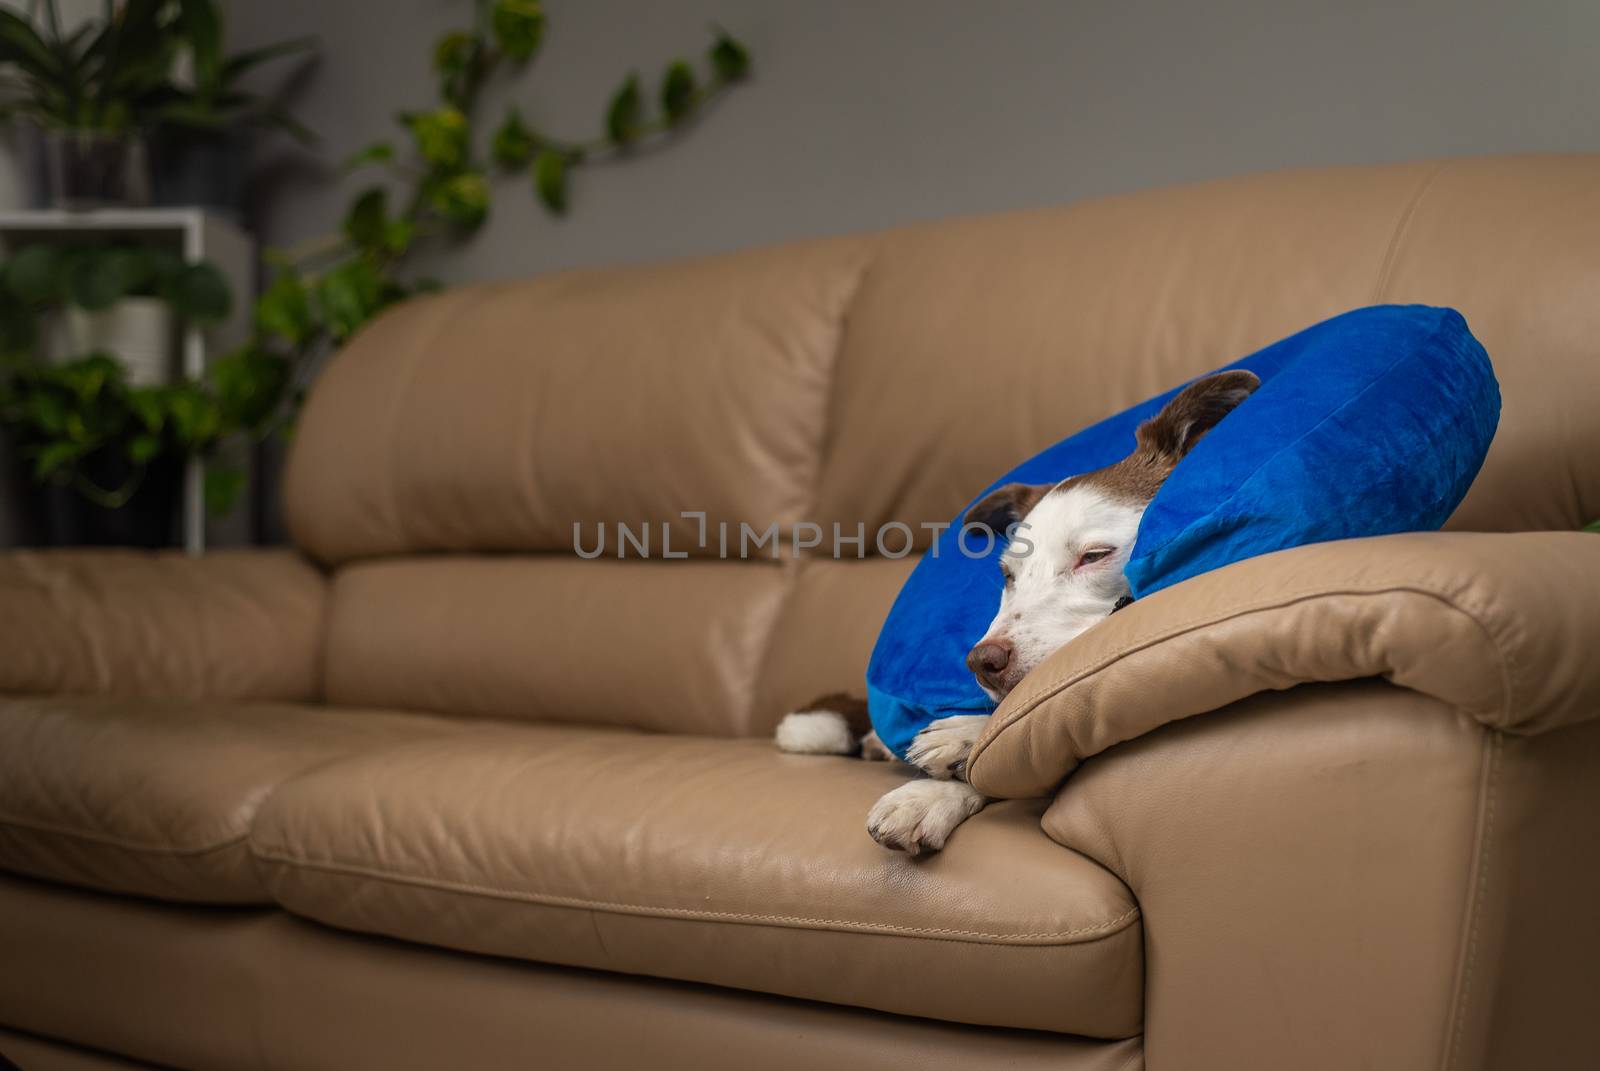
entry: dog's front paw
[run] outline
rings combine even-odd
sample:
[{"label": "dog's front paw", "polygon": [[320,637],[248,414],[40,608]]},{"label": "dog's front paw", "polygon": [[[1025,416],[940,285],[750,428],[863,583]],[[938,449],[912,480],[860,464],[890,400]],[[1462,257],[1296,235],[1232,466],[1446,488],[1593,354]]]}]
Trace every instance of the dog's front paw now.
[{"label": "dog's front paw", "polygon": [[967,759],[989,720],[989,715],[947,717],[935,721],[915,735],[907,751],[907,760],[933,778],[944,780],[964,780]]},{"label": "dog's front paw", "polygon": [[963,782],[949,781],[914,780],[881,796],[869,813],[867,826],[869,834],[880,845],[912,856],[941,850],[952,832],[965,820],[982,809],[986,801],[976,790]]}]

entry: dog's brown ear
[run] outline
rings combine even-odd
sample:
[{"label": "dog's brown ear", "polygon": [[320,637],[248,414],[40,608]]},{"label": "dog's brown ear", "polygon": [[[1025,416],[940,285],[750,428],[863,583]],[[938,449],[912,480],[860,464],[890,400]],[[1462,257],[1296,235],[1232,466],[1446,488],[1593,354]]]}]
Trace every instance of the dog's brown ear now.
[{"label": "dog's brown ear", "polygon": [[1011,524],[1021,521],[1054,485],[1030,485],[1019,483],[1012,483],[995,489],[968,509],[963,518],[963,525],[975,525],[987,528],[996,535],[1004,535]]},{"label": "dog's brown ear", "polygon": [[1174,464],[1189,452],[1206,433],[1257,389],[1260,383],[1259,377],[1250,371],[1234,370],[1216,374],[1192,383],[1171,400],[1160,412],[1137,429],[1136,440],[1141,448],[1159,455]]}]

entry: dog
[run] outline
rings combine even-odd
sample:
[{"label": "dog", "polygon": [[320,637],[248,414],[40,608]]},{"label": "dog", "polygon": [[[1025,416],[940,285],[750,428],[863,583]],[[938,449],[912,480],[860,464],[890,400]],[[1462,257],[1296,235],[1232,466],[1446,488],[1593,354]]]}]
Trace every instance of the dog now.
[{"label": "dog", "polygon": [[[1202,437],[1260,386],[1256,374],[1236,369],[1205,377],[1189,385],[1135,432],[1135,450],[1115,464],[1049,485],[1006,484],[969,507],[962,521],[1008,539],[998,564],[1005,581],[998,612],[965,660],[983,691],[998,704],[1045,658],[1132,600],[1124,572],[1143,514],[1166,478]],[[868,833],[880,845],[912,856],[941,850],[954,830],[988,803],[965,779],[967,757],[988,724],[989,714],[939,718],[916,735],[906,759],[926,775],[884,794],[867,814]],[[850,755],[883,760],[894,758],[871,731],[865,700],[835,693],[786,715],[776,730],[777,747],[792,753]]]}]

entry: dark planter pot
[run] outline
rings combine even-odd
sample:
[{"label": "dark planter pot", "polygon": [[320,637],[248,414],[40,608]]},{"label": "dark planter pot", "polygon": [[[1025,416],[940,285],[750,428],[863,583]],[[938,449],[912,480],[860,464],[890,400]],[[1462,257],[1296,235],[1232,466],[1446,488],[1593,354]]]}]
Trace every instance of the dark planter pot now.
[{"label": "dark planter pot", "polygon": [[137,171],[138,144],[130,138],[90,131],[50,130],[44,136],[48,201],[54,207],[78,210],[144,203],[145,188]]},{"label": "dark planter pot", "polygon": [[164,127],[153,130],[149,137],[151,185],[154,204],[162,206],[200,206],[220,211],[236,218],[242,217],[247,190],[247,178],[251,140],[247,131],[206,132],[179,128]]},{"label": "dark planter pot", "polygon": [[[184,465],[179,459],[161,459],[149,465],[138,488],[124,506],[112,509],[91,501],[72,486],[33,485],[34,522],[26,527],[42,546],[116,546],[156,548],[178,546],[181,539],[181,513]],[[87,477],[101,487],[119,487],[130,475],[129,463],[119,455],[105,454],[87,459],[82,469]]]}]

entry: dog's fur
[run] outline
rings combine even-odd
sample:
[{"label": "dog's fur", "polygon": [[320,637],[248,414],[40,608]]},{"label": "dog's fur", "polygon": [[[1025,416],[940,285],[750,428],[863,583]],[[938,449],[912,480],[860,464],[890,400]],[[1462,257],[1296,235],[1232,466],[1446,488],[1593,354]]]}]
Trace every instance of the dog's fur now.
[{"label": "dog's fur", "polygon": [[[962,521],[1010,537],[999,563],[1006,580],[999,610],[966,661],[983,689],[997,703],[1050,654],[1113,612],[1130,593],[1123,571],[1145,510],[1171,471],[1200,438],[1255,390],[1260,381],[1252,372],[1231,371],[1204,378],[1187,387],[1136,432],[1134,452],[1116,464],[1048,486],[1009,484],[990,493],[970,508]],[[868,831],[876,842],[911,855],[940,850],[956,827],[988,802],[965,781],[966,760],[989,720],[985,715],[936,719],[913,739],[906,758],[932,780],[913,780],[885,794],[868,813]],[[865,701],[834,694],[786,716],[778,727],[777,744],[784,751],[819,754],[859,754],[870,759],[891,757],[865,722]]]}]

